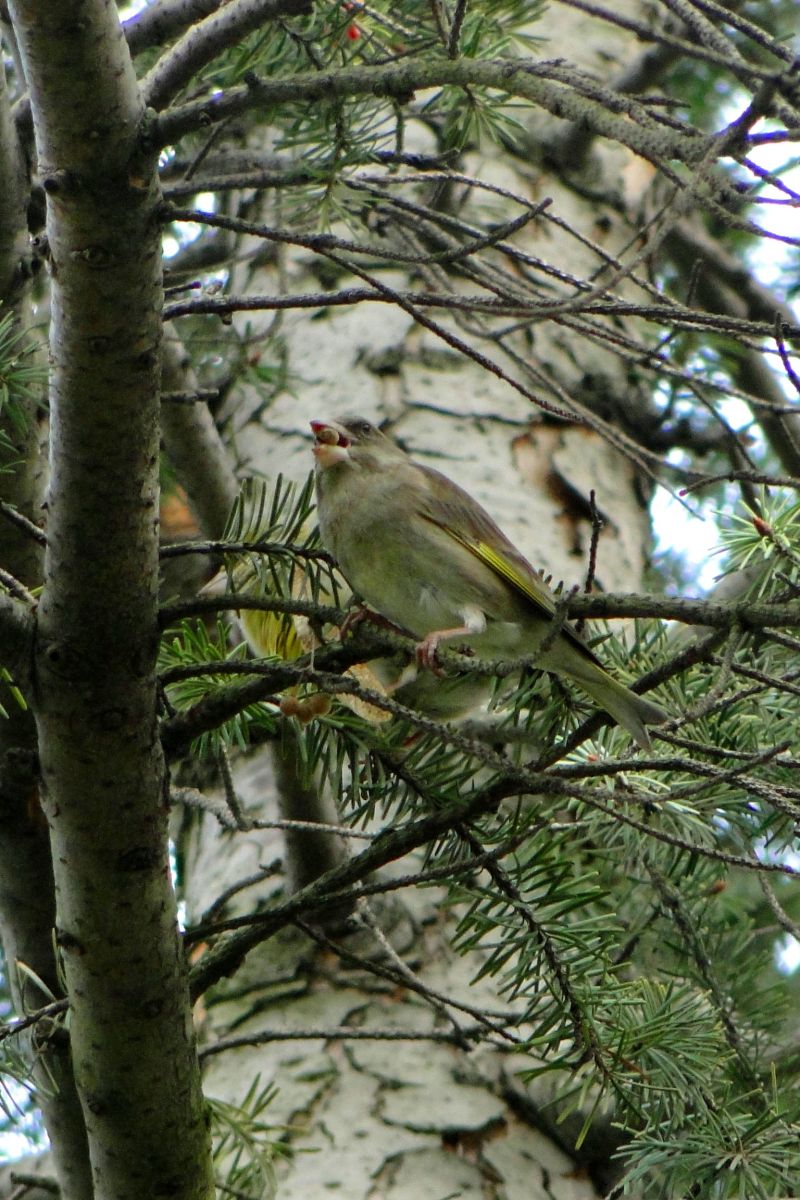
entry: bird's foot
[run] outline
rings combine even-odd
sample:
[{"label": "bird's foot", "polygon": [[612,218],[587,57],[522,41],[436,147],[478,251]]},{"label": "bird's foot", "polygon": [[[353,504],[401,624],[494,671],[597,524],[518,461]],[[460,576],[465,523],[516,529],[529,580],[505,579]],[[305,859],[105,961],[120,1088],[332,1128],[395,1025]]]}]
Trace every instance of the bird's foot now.
[{"label": "bird's foot", "polygon": [[347,636],[352,633],[366,620],[370,619],[375,615],[369,610],[365,604],[361,603],[348,612],[339,629],[340,641],[344,641]]},{"label": "bird's foot", "polygon": [[431,671],[439,677],[443,677],[445,673],[438,663],[437,658],[438,645],[442,638],[441,632],[435,631],[428,634],[415,648],[416,659],[419,666]]},{"label": "bird's foot", "polygon": [[[428,633],[423,640],[418,643],[415,651],[417,663],[440,677],[446,674],[437,660],[438,646],[443,641],[451,641],[456,638],[482,631],[476,629],[469,625],[465,625],[454,628],[435,630]],[[472,649],[468,645],[455,647],[459,652],[473,655]]]},{"label": "bird's foot", "polygon": [[363,603],[359,604],[347,614],[340,627],[340,640],[344,640],[347,635],[351,633],[365,621],[379,629],[405,637],[412,636],[407,629],[403,628],[369,607]]}]

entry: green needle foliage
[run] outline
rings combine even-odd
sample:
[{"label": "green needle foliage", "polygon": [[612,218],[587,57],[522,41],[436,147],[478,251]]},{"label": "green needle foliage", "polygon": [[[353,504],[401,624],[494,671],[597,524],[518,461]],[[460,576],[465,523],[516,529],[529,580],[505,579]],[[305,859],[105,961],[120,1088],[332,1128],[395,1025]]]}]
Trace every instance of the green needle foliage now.
[{"label": "green needle foliage", "polygon": [[[170,257],[165,316],[192,362],[166,403],[208,404],[217,426],[196,437],[229,436],[239,473],[263,469],[258,446],[296,439],[309,389],[340,413],[354,398],[376,395],[383,415],[513,426],[526,446],[573,423],[620,453],[644,507],[658,481],[719,522],[719,573],[746,587],[692,615],[633,596],[607,611],[626,618],[624,639],[593,623],[586,635],[614,676],[652,691],[671,717],[643,751],[578,692],[524,663],[487,663],[445,646],[441,681],[490,678],[492,699],[464,723],[442,723],[381,674],[386,662],[414,666],[414,635],[369,615],[345,622],[353,597],[318,538],[312,480],[247,479],[220,542],[187,548],[214,558],[220,574],[195,597],[166,604],[154,692],[170,771],[182,755],[205,759],[196,776],[221,775],[229,810],[187,786],[172,795],[225,825],[220,854],[273,826],[329,838],[311,877],[297,875],[287,835],[285,874],[251,904],[249,888],[278,872],[268,863],[244,879],[227,880],[185,937],[193,998],[207,1001],[209,1041],[228,1019],[227,1002],[258,997],[225,1028],[243,1029],[263,1001],[366,985],[364,1007],[406,991],[433,1012],[434,1034],[451,1019],[459,1072],[495,1055],[507,1093],[576,1158],[598,1137],[617,1171],[604,1200],[787,1200],[797,1194],[800,1154],[795,1014],[800,984],[780,952],[798,939],[800,505],[797,501],[796,319],[748,266],[759,245],[794,244],[797,230],[759,235],[771,214],[797,211],[793,155],[768,169],[751,157],[797,137],[797,69],[787,42],[797,15],[787,3],[723,5],[707,0],[623,8],[563,0],[565,19],[589,12],[609,39],[597,57],[562,43],[544,0],[323,0],[298,13],[270,12],[255,32],[203,49],[215,19],[235,19],[248,4],[186,5],[159,0],[170,28],[133,63],[142,86],[158,62],[176,77],[160,99],[142,94],[142,163],[160,155],[161,200],[149,212],[163,224]],[[280,1082],[255,1077],[238,1103],[209,1099],[219,1193],[255,1199],[275,1191],[279,1153],[295,1131],[270,1120]],[[45,375],[11,311],[0,316],[0,467],[6,480]],[[19,1014],[0,1031],[0,1133],[17,1118],[52,1033],[64,1049],[72,1013]],[[93,229],[126,183],[133,209],[151,196],[137,157],[85,211],[86,184],[68,168],[26,182],[47,198],[49,224]],[[382,933],[360,958],[347,938],[374,898],[431,889],[408,963]],[[35,54],[17,54],[41,23],[13,15],[3,23],[13,136],[24,140],[42,108]],[[252,817],[237,795],[239,761],[265,743],[273,750],[279,819]],[[357,304],[402,318],[386,344],[357,324],[349,362],[317,350]],[[545,482],[574,523],[599,534],[600,517],[555,450]],[[69,289],[54,289],[54,362],[74,326],[108,375],[110,338],[72,319]],[[9,639],[36,617],[29,592],[1,562]],[[427,939],[473,983],[445,996],[425,981]],[[106,251],[74,247],[49,264],[57,276],[87,265],[103,282]],[[285,974],[278,936],[308,938],[311,951]],[[1,767],[37,760],[32,741],[2,747]],[[190,890],[195,819],[176,855]],[[71,930],[58,930],[60,965],[84,953]],[[138,368],[147,356],[142,339],[112,349]],[[175,458],[174,478],[200,491],[203,475]],[[351,1028],[312,1030],[311,1042],[337,1043]],[[252,976],[235,975],[255,947],[265,951]],[[97,394],[67,379],[76,408]],[[456,366],[473,373],[462,411]],[[46,670],[73,669],[58,644]],[[16,702],[19,682],[1,665],[0,681]],[[17,62],[30,61],[32,106]],[[564,612],[582,613],[578,598],[559,595]],[[36,680],[24,697],[38,724]],[[113,728],[126,697],[101,715]],[[532,405],[520,419],[502,397]],[[49,1098],[46,1065],[35,1091]],[[672,565],[677,592],[689,570]],[[75,302],[90,311],[94,286]],[[21,714],[5,700],[9,729]]]},{"label": "green needle foliage", "polygon": [[[0,416],[4,425],[19,433],[24,432],[29,418],[26,406],[32,401],[40,402],[42,397],[47,378],[47,367],[35,358],[36,347],[27,331],[21,330],[12,312],[0,315]],[[8,470],[12,463],[8,457],[15,455],[14,443],[5,428],[0,427],[0,469]]]},{"label": "green needle foliage", "polygon": [[[760,866],[788,865],[799,812],[791,747],[800,712],[793,645],[734,626],[711,661],[683,674],[672,701],[681,729],[652,760],[629,757],[627,736],[610,726],[550,766],[541,757],[571,700],[538,677],[497,694],[490,737],[475,737],[403,710],[386,724],[369,722],[335,699],[330,711],[295,732],[304,782],[324,781],[340,799],[344,818],[358,828],[403,830],[433,813],[452,818],[425,846],[421,879],[451,877],[447,890],[454,949],[478,964],[476,980],[492,979],[509,1012],[508,1032],[528,1062],[522,1077],[553,1076],[555,1111],[588,1113],[581,1138],[599,1113],[612,1113],[622,1132],[626,1187],[633,1191],[646,1179],[652,1195],[675,1196],[693,1184],[701,1196],[775,1196],[790,1187],[798,1135],[796,1100],[775,1079],[772,1052],[787,1017],[785,980],[775,968],[775,935],[763,926],[763,896],[741,897]],[[246,570],[260,595],[290,598],[310,563],[311,595],[324,603],[332,576],[296,550],[314,549],[308,486],[295,492],[279,480],[270,495],[261,484],[243,494],[228,529],[231,542],[282,542],[267,552],[230,555],[229,579]],[[759,567],[752,598],[781,603],[797,584],[800,555],[795,549],[796,506],[780,498],[762,503],[760,517],[741,513],[724,534],[723,568]],[[632,648],[606,641],[602,653],[646,665],[668,656],[668,642],[651,623],[641,621]],[[173,636],[169,661],[209,661],[208,644],[190,634],[179,653]],[[268,737],[276,734],[275,706],[248,708],[246,722]],[[779,872],[761,879],[777,903],[785,883]],[[203,677],[202,686],[226,689],[228,681]],[[217,647],[225,643],[231,630],[218,626]],[[336,696],[336,683],[326,676],[325,690]]]},{"label": "green needle foliage", "polygon": [[218,1184],[223,1193],[264,1198],[269,1200],[277,1193],[274,1160],[285,1152],[280,1143],[280,1130],[268,1122],[267,1111],[276,1094],[274,1085],[262,1085],[259,1076],[256,1076],[241,1103],[235,1106],[217,1098],[209,1098],[208,1103],[214,1139],[214,1160]]}]

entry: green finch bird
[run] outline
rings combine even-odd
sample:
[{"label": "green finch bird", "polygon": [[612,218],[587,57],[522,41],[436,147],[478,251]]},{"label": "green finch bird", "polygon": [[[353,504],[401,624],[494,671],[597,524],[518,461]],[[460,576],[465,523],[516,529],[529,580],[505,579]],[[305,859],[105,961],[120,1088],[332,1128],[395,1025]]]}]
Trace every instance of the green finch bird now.
[{"label": "green finch bird", "polygon": [[420,666],[435,669],[437,645],[451,639],[468,645],[483,659],[529,657],[534,666],[576,683],[645,749],[651,747],[646,727],[668,719],[661,709],[611,677],[573,629],[566,624],[552,637],[555,600],[542,579],[475,500],[440,472],[418,464],[371,423],[356,416],[339,421],[312,421],[319,525],[323,543],[356,593],[380,614],[418,636],[417,659]]}]

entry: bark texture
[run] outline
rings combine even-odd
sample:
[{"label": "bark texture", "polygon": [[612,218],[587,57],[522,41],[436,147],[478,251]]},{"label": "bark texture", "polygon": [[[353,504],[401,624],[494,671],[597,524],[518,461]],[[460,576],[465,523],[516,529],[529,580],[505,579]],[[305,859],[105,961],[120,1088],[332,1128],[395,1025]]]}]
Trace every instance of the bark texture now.
[{"label": "bark texture", "polygon": [[[356,1200],[398,1200],[452,1194],[501,1200],[592,1200],[612,1185],[615,1136],[601,1113],[580,1154],[573,1151],[582,1117],[558,1126],[549,1083],[524,1084],[517,1073],[531,1064],[507,1049],[453,1045],[474,1015],[438,1009],[429,992],[454,997],[484,1014],[506,1008],[491,979],[475,985],[481,955],[461,957],[452,950],[453,915],[437,906],[441,894],[406,890],[389,903],[380,898],[357,910],[346,936],[339,929],[327,944],[286,929],[250,955],[230,985],[211,991],[203,1033],[207,1089],[210,1095],[241,1096],[241,1075],[274,1078],[281,1086],[269,1114],[289,1127],[288,1142],[301,1153],[279,1166],[280,1195],[286,1200],[337,1190]],[[534,346],[519,346],[544,398],[571,397],[584,406],[589,421],[572,425],[550,419],[498,378],[460,356],[398,308],[378,303],[325,310],[310,324],[301,311],[282,314],[280,327],[295,387],[265,404],[255,388],[227,411],[246,471],[304,479],[311,467],[308,420],[357,413],[383,422],[418,459],[454,478],[477,497],[531,561],[570,585],[584,582],[592,536],[591,492],[605,521],[598,545],[597,581],[604,589],[638,589],[648,559],[647,476],[589,422],[617,402],[631,423],[648,420],[646,401],[630,385],[620,359],[563,324],[544,321],[536,327]],[[220,833],[210,816],[183,826],[188,912],[197,920],[237,878],[253,882],[223,907],[225,916],[244,915],[289,892],[307,834],[251,833],[227,842],[230,857],[220,855]],[[557,212],[575,228],[592,222],[591,205],[534,163],[519,164],[518,172],[490,154],[467,156],[462,169],[491,184],[521,192],[535,201],[554,196]],[[605,43],[587,35],[586,17],[560,10],[534,31],[583,53],[582,65],[623,64],[631,41],[614,30]],[[255,757],[236,770],[237,789],[249,817],[284,817],[279,774],[265,757]],[[559,264],[566,274],[585,279],[597,263],[592,249],[554,228],[531,223],[525,249]],[[313,260],[298,251],[284,259],[282,287],[296,293],[314,290]],[[618,181],[635,156],[616,146],[591,165],[592,178]],[[610,205],[602,209],[604,249],[612,254],[631,234],[627,221]],[[232,277],[230,291],[275,291],[275,277],[242,267]],[[532,121],[529,137],[539,156],[559,131],[549,116]],[[435,152],[428,130],[411,121],[405,129],[406,149],[423,154]],[[262,1033],[264,1042],[213,1053],[214,1042],[230,1031],[242,1038]],[[394,249],[424,254],[424,245],[411,234],[387,233]],[[267,328],[272,315],[234,317],[249,333]],[[241,235],[231,252],[247,264],[257,249]],[[265,881],[257,872],[284,852],[283,872]],[[368,975],[365,959],[397,973],[381,981]],[[410,871],[422,862],[411,856],[385,873]],[[401,290],[408,281],[388,271],[380,279]],[[629,182],[632,207],[648,175]],[[470,340],[469,324],[442,322]],[[492,213],[499,226],[509,215],[498,201]],[[305,863],[313,870],[313,848],[308,843]],[[358,1041],[370,1028],[385,1035]]]},{"label": "bark texture", "polygon": [[139,150],[144,112],[114,5],[101,1],[53,5],[24,0],[10,8],[30,85],[40,175],[48,198],[47,228],[52,270],[50,479],[45,584],[39,609],[35,666],[43,807],[49,824],[56,893],[56,940],[73,1009],[70,1031],[76,1086],[84,1109],[95,1197],[201,1197],[213,1194],[208,1141],[167,852],[164,763],[157,735],[155,690],[161,269],[155,160]]}]

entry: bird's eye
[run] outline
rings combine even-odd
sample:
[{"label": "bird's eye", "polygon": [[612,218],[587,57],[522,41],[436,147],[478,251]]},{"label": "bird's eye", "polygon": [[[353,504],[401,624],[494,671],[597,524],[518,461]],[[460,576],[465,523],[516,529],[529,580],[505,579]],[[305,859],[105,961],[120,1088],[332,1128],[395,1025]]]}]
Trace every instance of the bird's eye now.
[{"label": "bird's eye", "polygon": [[363,421],[356,424],[354,431],[358,435],[364,437],[369,435],[373,430],[372,426],[369,422]]}]

